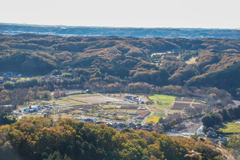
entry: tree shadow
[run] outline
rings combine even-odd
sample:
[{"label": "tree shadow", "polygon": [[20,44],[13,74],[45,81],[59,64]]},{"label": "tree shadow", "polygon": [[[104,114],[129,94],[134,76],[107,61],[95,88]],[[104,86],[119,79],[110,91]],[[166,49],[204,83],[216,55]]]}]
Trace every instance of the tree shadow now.
[{"label": "tree shadow", "polygon": [[219,128],[226,129],[228,127],[226,125],[222,123],[222,124],[219,125]]}]

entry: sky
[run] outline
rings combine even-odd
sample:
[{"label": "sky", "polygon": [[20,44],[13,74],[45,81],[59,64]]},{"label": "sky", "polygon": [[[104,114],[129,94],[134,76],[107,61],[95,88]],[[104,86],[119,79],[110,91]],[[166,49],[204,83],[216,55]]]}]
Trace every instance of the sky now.
[{"label": "sky", "polygon": [[0,23],[14,23],[27,24],[50,25],[82,26],[94,26],[117,27],[135,27],[158,28],[162,27],[181,28],[223,28],[240,29],[240,8],[239,10],[240,0],[1,0],[0,19]]}]

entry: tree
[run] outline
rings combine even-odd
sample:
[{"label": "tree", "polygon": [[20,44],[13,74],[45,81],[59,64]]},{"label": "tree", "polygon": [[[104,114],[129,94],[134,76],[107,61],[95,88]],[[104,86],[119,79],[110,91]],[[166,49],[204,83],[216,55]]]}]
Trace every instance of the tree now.
[{"label": "tree", "polygon": [[163,123],[163,119],[164,121],[163,117],[160,117],[158,121],[158,123]]}]

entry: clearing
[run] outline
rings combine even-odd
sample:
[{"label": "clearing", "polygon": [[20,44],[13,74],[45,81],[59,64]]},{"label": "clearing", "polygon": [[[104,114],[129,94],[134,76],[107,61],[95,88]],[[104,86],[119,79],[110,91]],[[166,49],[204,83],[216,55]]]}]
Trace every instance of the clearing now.
[{"label": "clearing", "polygon": [[223,123],[223,125],[221,125],[219,130],[223,132],[224,133],[240,133],[240,123],[228,122],[230,123]]},{"label": "clearing", "polygon": [[73,94],[75,95],[71,95],[64,97],[58,98],[57,100],[51,99],[53,100],[48,101],[48,103],[52,103],[55,102],[57,104],[63,104],[67,105],[76,104],[93,103],[106,103],[107,101],[112,102],[116,102],[116,103],[118,102],[123,103],[124,101],[120,99],[104,96],[101,96],[96,94]]},{"label": "clearing", "polygon": [[163,95],[159,94],[155,94],[151,96],[149,96],[149,99],[154,101],[156,105],[154,106],[157,108],[166,109],[170,104],[174,102],[175,97],[173,96]]},{"label": "clearing", "polygon": [[196,59],[199,57],[192,57],[192,58],[184,62],[187,64],[195,64],[196,63]]}]

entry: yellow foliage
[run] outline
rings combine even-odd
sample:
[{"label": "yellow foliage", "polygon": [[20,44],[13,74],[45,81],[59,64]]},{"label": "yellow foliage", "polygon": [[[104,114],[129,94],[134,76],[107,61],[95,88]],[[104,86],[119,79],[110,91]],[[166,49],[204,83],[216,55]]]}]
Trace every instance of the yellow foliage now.
[{"label": "yellow foliage", "polygon": [[159,119],[157,118],[148,118],[146,122],[147,123],[152,123],[152,121],[155,125],[157,123]]}]

